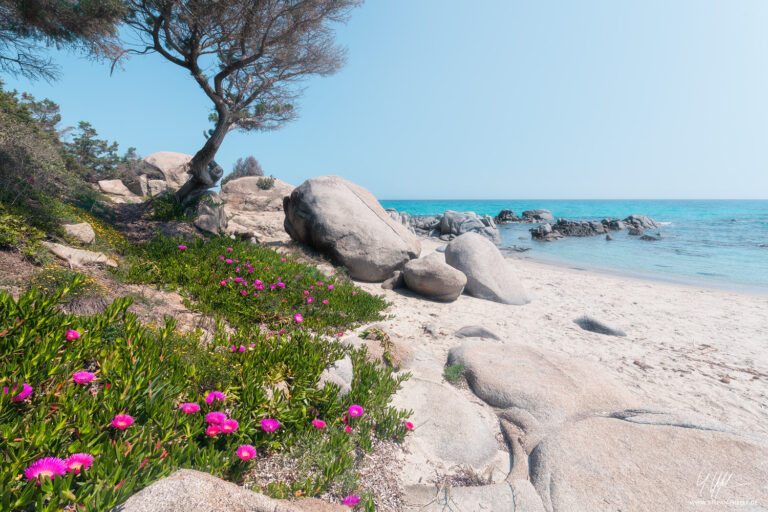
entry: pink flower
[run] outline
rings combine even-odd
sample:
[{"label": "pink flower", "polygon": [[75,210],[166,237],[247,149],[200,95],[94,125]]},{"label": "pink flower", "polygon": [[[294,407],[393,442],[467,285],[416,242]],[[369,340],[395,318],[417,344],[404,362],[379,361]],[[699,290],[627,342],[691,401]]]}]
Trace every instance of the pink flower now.
[{"label": "pink flower", "polygon": [[220,261],[221,260],[225,260],[225,257],[223,256],[219,256]]},{"label": "pink flower", "polygon": [[362,407],[358,405],[351,405],[348,410],[350,416],[353,417],[358,417],[363,415],[364,411]]},{"label": "pink flower", "polygon": [[307,297],[307,303],[311,304],[312,303],[314,302],[314,298],[312,297]]},{"label": "pink flower", "polygon": [[94,459],[93,455],[86,453],[76,453],[64,460],[68,472],[73,472],[78,475],[82,469],[84,471],[91,467]]},{"label": "pink flower", "polygon": [[231,264],[234,262],[230,259],[225,259],[225,263],[230,264]]},{"label": "pink flower", "polygon": [[186,250],[187,248],[187,246],[182,245],[178,245],[177,248],[181,250]]},{"label": "pink flower", "polygon": [[413,423],[406,421],[404,424],[406,430],[413,430],[414,426]]},{"label": "pink flower", "polygon": [[276,285],[274,284],[270,284],[270,289],[274,290],[275,288],[276,290]]},{"label": "pink flower", "polygon": [[326,305],[330,302],[328,300],[324,300],[321,302],[325,305]]},{"label": "pink flower", "polygon": [[357,292],[356,291],[352,291],[351,293],[352,295],[356,295]]},{"label": "pink flower", "polygon": [[297,314],[294,315],[294,319],[296,323],[302,323],[303,321],[303,317],[302,315],[297,313]]},{"label": "pink flower", "polygon": [[343,504],[349,507],[354,507],[360,502],[360,498],[357,495],[353,494],[351,495],[346,497],[342,500],[342,504]]},{"label": "pink flower", "polygon": [[198,412],[200,410],[200,406],[198,404],[194,403],[184,403],[179,406],[179,409],[183,411],[184,413],[189,414]]},{"label": "pink flower", "polygon": [[229,433],[233,432],[238,429],[239,425],[237,421],[233,419],[229,419],[223,422],[220,425],[222,433]]},{"label": "pink flower", "polygon": [[279,421],[275,419],[268,418],[261,421],[261,426],[264,431],[268,432],[272,432],[276,430],[281,426]]},{"label": "pink flower", "polygon": [[352,430],[350,426],[346,426],[345,428],[345,432],[348,433],[350,433]]},{"label": "pink flower", "polygon": [[65,334],[66,339],[70,341],[81,337],[81,335],[78,331],[74,330],[67,330]]},{"label": "pink flower", "polygon": [[210,392],[209,392],[205,399],[206,403],[210,406],[214,401],[218,400],[224,402],[227,396],[223,393],[218,391],[212,391]]},{"label": "pink flower", "polygon": [[305,295],[309,295],[309,291],[308,290],[304,290],[303,293]]},{"label": "pink flower", "polygon": [[63,459],[51,457],[48,457],[39,459],[25,469],[24,475],[29,480],[37,480],[39,484],[40,477],[44,477],[53,479],[58,475],[64,475],[67,471],[67,467]]},{"label": "pink flower", "polygon": [[205,430],[206,435],[211,436],[209,437],[214,437],[220,433],[220,427],[216,425],[211,425]]},{"label": "pink flower", "polygon": [[279,288],[284,289],[286,285],[282,282],[278,282],[277,285]]},{"label": "pink flower", "polygon": [[223,280],[220,282],[221,286],[225,286],[227,285],[227,281],[225,280]]},{"label": "pink flower", "polygon": [[338,337],[342,337],[344,334],[344,332],[340,332],[337,334]]},{"label": "pink flower", "polygon": [[256,456],[257,452],[255,448],[251,445],[242,445],[237,448],[236,453],[238,457],[242,460],[246,461]]},{"label": "pink flower", "polygon": [[234,277],[234,282],[239,283],[243,281],[244,279],[240,277],[236,277],[235,279]]},{"label": "pink flower", "polygon": [[286,261],[286,258],[281,258],[281,261],[284,262]]},{"label": "pink flower", "polygon": [[120,414],[115,416],[111,423],[113,427],[118,429],[123,430],[130,426],[130,425],[134,423],[134,418],[129,415],[125,414]]},{"label": "pink flower", "polygon": [[332,290],[334,289],[334,285],[330,284],[332,285],[328,285],[328,290]]},{"label": "pink flower", "polygon": [[233,248],[227,248],[226,250],[230,252],[233,251]]},{"label": "pink flower", "polygon": [[245,346],[241,345],[240,345],[238,349],[239,352],[243,352],[247,350],[246,349]]},{"label": "pink flower", "polygon": [[86,371],[80,371],[73,374],[73,380],[79,384],[83,384],[91,382],[95,377],[93,373]]},{"label": "pink flower", "polygon": [[245,290],[241,290],[240,294],[244,296],[249,294],[248,293],[246,290]]},{"label": "pink flower", "polygon": [[211,412],[206,415],[205,419],[207,423],[214,425],[218,425],[227,420],[226,413],[216,411],[218,412]]},{"label": "pink flower", "polygon": [[[22,383],[22,391],[17,395],[11,398],[11,401],[18,402],[22,401],[28,397],[32,394],[33,388],[26,383]],[[15,392],[18,388],[18,386],[14,386],[11,390],[11,392]],[[8,388],[4,386],[4,394],[8,395]]]},{"label": "pink flower", "polygon": [[316,419],[312,421],[312,424],[315,428],[320,429],[324,428],[326,425],[325,421],[317,419]]}]

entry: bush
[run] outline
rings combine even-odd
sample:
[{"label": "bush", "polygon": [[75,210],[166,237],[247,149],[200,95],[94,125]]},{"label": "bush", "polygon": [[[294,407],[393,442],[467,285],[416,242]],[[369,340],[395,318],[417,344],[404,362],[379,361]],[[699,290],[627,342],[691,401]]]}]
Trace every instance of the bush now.
[{"label": "bush", "polygon": [[463,378],[464,374],[464,367],[459,364],[455,364],[446,367],[444,371],[444,378],[449,382],[454,384],[459,382]]},{"label": "bush", "polygon": [[151,207],[152,211],[149,217],[150,219],[160,221],[188,221],[192,220],[192,216],[188,213],[188,209],[179,202],[172,193],[167,193],[152,199]]},{"label": "bush", "polygon": [[222,179],[221,186],[232,180],[249,176],[263,176],[264,174],[262,169],[259,163],[252,155],[244,159],[239,157],[233,168],[233,171],[228,175]]},{"label": "bush", "polygon": [[263,177],[258,179],[257,181],[257,185],[260,189],[264,190],[268,190],[272,188],[273,187],[275,182],[275,178],[272,176],[268,176],[270,177]]},{"label": "bush", "polygon": [[62,303],[66,303],[79,298],[90,297],[104,294],[105,290],[103,286],[98,283],[95,278],[83,274],[79,272],[55,265],[48,265],[36,274],[28,284],[28,288],[37,292],[42,295],[55,295],[61,288],[66,287],[69,289],[69,293],[62,297]]},{"label": "bush", "polygon": [[26,257],[36,261],[40,259],[44,251],[41,243],[45,238],[45,232],[31,223],[27,215],[18,208],[12,208],[0,202],[0,250],[16,250],[22,253]]},{"label": "bush", "polygon": [[[387,405],[403,379],[366,361],[365,350],[351,351],[354,373],[351,393],[339,399],[336,386],[318,387],[319,374],[346,351],[339,343],[313,336],[305,329],[294,329],[290,335],[261,334],[251,320],[263,314],[256,303],[238,306],[237,329],[231,337],[220,331],[210,345],[202,345],[197,335],[179,335],[171,318],[162,329],[144,328],[127,309],[131,299],[117,299],[103,314],[81,317],[60,313],[57,306],[83,284],[78,275],[53,295],[30,289],[17,300],[0,291],[0,352],[3,358],[0,386],[9,388],[8,394],[0,393],[0,510],[108,510],[143,487],[181,467],[192,468],[240,482],[254,465],[285,454],[302,462],[302,480],[276,481],[262,489],[274,495],[318,495],[328,491],[347,494],[358,488],[355,466],[361,463],[362,452],[370,449],[374,438],[401,439],[407,434],[402,420],[408,415]],[[93,466],[52,479],[41,477],[39,483],[24,477],[25,469],[43,457],[66,458],[78,452],[93,455]],[[207,435],[205,413],[219,410],[239,423],[233,432]],[[250,461],[239,460],[234,451],[244,443],[256,447],[258,455]],[[262,429],[261,422],[265,417],[279,420],[281,428],[271,433]],[[125,428],[113,427],[117,415],[128,415],[135,421]],[[83,371],[93,373],[93,381],[75,383],[74,374]],[[182,403],[198,403],[200,411],[187,414],[179,409]],[[352,418],[347,411],[353,403],[364,408],[364,415]],[[214,389],[226,397],[208,404],[205,398]],[[203,253],[177,251],[191,261]],[[325,429],[314,428],[313,419],[325,420]],[[172,267],[190,269],[177,257]],[[29,396],[19,399],[21,391],[31,386]],[[220,268],[202,263],[205,272]],[[185,280],[201,279],[200,274],[192,273]]]}]

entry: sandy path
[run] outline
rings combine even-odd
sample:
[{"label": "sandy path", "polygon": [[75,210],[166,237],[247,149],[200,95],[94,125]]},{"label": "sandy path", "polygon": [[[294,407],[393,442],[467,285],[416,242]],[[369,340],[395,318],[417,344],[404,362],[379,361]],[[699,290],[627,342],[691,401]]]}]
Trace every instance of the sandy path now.
[{"label": "sandy path", "polygon": [[[384,293],[393,304],[387,312],[396,316],[383,323],[396,335],[443,360],[449,348],[462,342],[452,335],[456,330],[466,325],[484,325],[503,339],[545,348],[596,362],[621,381],[649,405],[705,414],[739,430],[768,435],[768,297],[635,279],[564,268],[523,260],[508,260],[526,286],[538,298],[526,306],[507,306],[462,295],[456,302],[445,304],[424,300],[406,290],[382,290],[378,284],[359,283],[372,293]],[[581,330],[572,320],[586,313],[628,333],[624,338],[601,335]],[[426,240],[424,254],[431,252],[438,244]],[[437,336],[429,335],[424,328],[427,324],[439,331]]]}]

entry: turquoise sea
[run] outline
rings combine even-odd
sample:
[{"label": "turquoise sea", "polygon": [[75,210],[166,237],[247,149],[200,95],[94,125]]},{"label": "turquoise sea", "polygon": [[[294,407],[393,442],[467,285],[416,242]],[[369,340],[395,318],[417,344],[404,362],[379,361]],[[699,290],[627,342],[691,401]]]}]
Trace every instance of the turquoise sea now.
[{"label": "turquoise sea", "polygon": [[708,286],[723,287],[758,293],[768,293],[768,200],[382,200],[382,206],[415,215],[436,215],[447,210],[468,211],[495,216],[503,208],[512,209],[518,216],[525,210],[541,208],[550,210],[555,216],[575,220],[600,220],[604,218],[624,218],[631,214],[645,214],[663,224],[660,230],[648,230],[649,235],[661,232],[663,239],[650,243],[627,235],[626,231],[613,233],[614,241],[606,241],[603,237],[567,238],[552,242],[531,242],[528,230],[531,224],[509,224],[499,226],[503,241],[502,247],[517,245],[532,247],[529,251],[517,254],[534,259],[586,269],[613,272],[641,277]]}]

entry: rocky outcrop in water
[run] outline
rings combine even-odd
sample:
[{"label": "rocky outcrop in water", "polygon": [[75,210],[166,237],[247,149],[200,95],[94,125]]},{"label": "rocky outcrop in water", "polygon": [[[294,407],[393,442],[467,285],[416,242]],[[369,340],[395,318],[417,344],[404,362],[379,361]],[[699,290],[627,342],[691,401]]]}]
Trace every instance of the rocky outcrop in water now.
[{"label": "rocky outcrop in water", "polygon": [[600,235],[605,235],[612,231],[617,231],[629,228],[629,235],[642,235],[642,229],[658,228],[659,224],[649,217],[642,215],[631,215],[623,220],[607,219],[600,221],[571,221],[561,218],[554,223],[547,223],[530,229],[532,239],[542,241],[553,241],[565,237],[586,237]]},{"label": "rocky outcrop in water", "polygon": [[516,222],[520,222],[521,218],[515,215],[513,211],[508,209],[503,209],[495,216],[494,220],[496,224],[503,224]]},{"label": "rocky outcrop in water", "polygon": [[492,217],[488,215],[480,216],[473,212],[457,212],[449,210],[443,214],[432,217],[413,217],[405,212],[398,212],[393,209],[387,209],[386,211],[394,221],[404,226],[412,232],[420,236],[429,237],[437,237],[444,241],[450,241],[463,234],[471,232],[477,233],[490,240],[497,245],[501,245],[501,236]]}]

